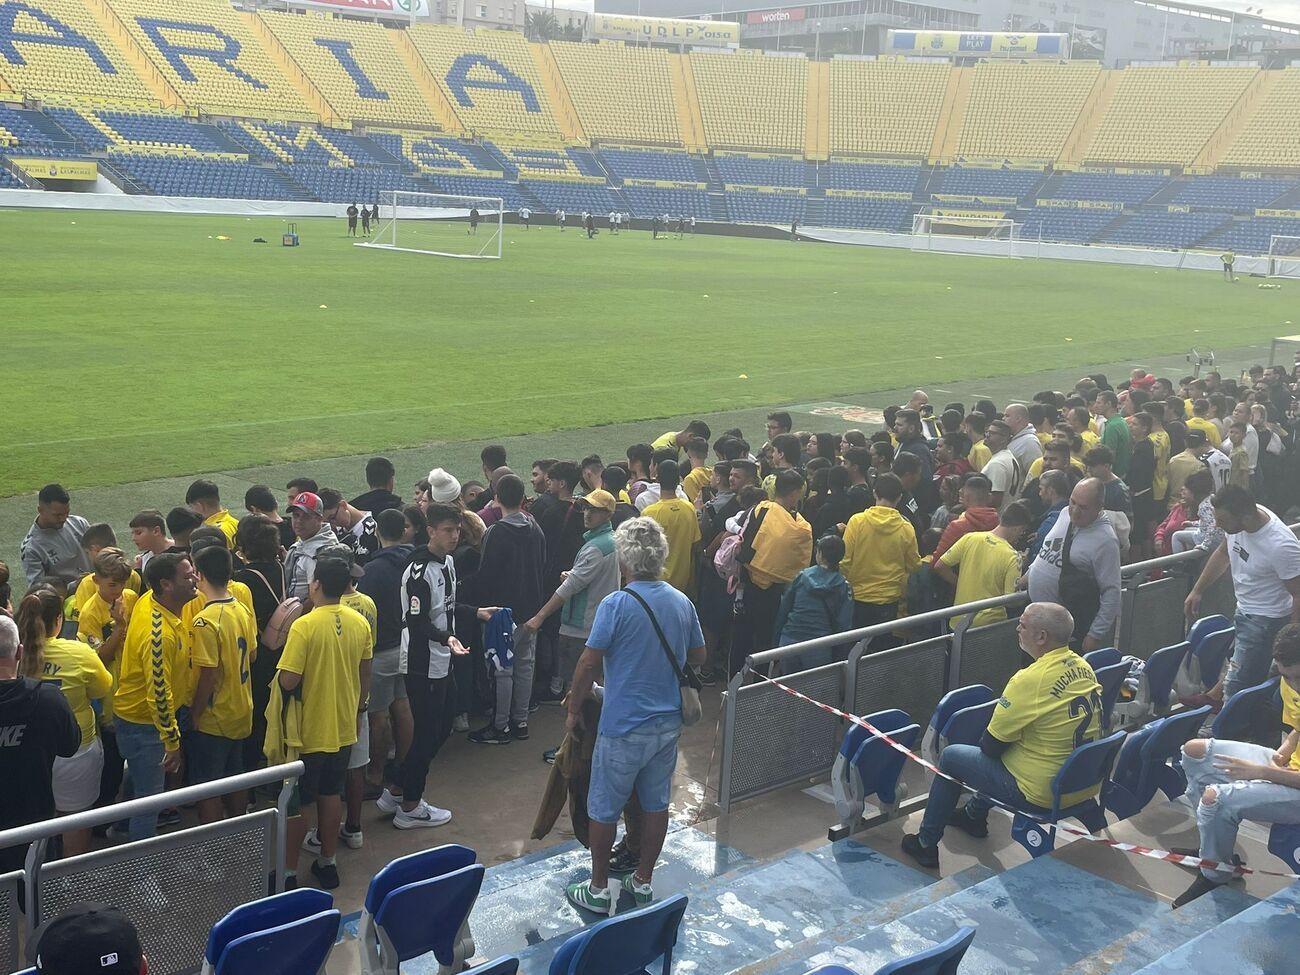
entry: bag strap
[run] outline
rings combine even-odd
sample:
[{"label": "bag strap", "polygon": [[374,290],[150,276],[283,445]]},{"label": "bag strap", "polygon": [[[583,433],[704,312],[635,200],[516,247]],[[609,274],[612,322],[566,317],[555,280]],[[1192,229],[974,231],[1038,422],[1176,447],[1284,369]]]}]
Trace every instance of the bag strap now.
[{"label": "bag strap", "polygon": [[688,681],[686,676],[678,662],[654,613],[649,605],[640,594],[629,588],[622,590],[632,596],[641,606],[648,616],[663,649],[676,675],[680,685],[687,685]]},{"label": "bag strap", "polygon": [[1066,532],[1062,552],[1062,570],[1069,564],[1070,554],[1073,540],[1076,533],[1075,526],[1071,523]]},{"label": "bag strap", "polygon": [[274,589],[270,585],[266,577],[258,570],[246,564],[245,567],[251,572],[259,578],[268,591],[276,601],[278,603],[283,601],[283,597],[277,597]]}]

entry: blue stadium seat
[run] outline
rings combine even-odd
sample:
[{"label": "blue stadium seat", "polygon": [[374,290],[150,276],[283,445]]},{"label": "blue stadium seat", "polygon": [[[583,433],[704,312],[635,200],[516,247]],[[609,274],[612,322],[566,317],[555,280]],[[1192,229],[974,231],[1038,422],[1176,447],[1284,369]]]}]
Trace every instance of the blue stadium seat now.
[{"label": "blue stadium seat", "polygon": [[476,862],[476,852],[464,846],[449,844],[395,859],[377,873],[372,880],[365,899],[358,934],[364,975],[398,975],[400,963],[432,952],[439,965],[440,975],[456,974],[475,950],[468,922],[486,870]]},{"label": "blue stadium seat", "polygon": [[1109,782],[1105,785],[1101,800],[1102,807],[1122,820],[1134,816],[1153,800],[1157,791],[1163,791],[1169,799],[1176,800],[1185,793],[1187,782],[1180,764],[1182,746],[1195,737],[1211,708],[1207,705],[1200,708],[1161,718],[1142,727],[1129,735],[1120,751]]},{"label": "blue stadium seat", "polygon": [[1043,172],[1031,170],[1007,170],[956,166],[942,174],[942,181],[937,193],[944,194],[1024,198],[1032,196],[1045,177]]},{"label": "blue stadium seat", "polygon": [[602,921],[568,939],[553,956],[548,975],[650,975],[649,968],[657,959],[662,961],[662,975],[671,975],[672,956],[688,901],[685,895],[678,894],[644,908]]},{"label": "blue stadium seat", "polygon": [[1264,741],[1266,737],[1273,739],[1272,746],[1276,746],[1275,730],[1281,719],[1280,677],[1274,677],[1257,685],[1240,690],[1224,703],[1212,726],[1212,736],[1217,739],[1243,741]]},{"label": "blue stadium seat", "polygon": [[1283,860],[1295,872],[1300,873],[1300,824],[1275,824],[1271,827],[1268,845],[1269,852]]},{"label": "blue stadium seat", "polygon": [[49,155],[64,158],[76,157],[85,153],[89,148],[76,141],[71,134],[60,127],[48,116],[38,111],[24,109],[20,106],[0,102],[0,127],[18,139],[17,148],[22,154],[36,156]]},{"label": "blue stadium seat", "polygon": [[731,220],[738,223],[773,224],[784,227],[795,221],[802,222],[806,199],[803,195],[793,193],[729,191],[725,195],[727,210]]},{"label": "blue stadium seat", "polygon": [[[852,829],[862,817],[867,797],[875,796],[884,810],[889,813],[905,795],[905,789],[900,787],[899,780],[906,757],[878,736],[874,735],[855,723],[847,731],[834,763],[831,776],[837,811],[843,826]],[[905,711],[890,709],[865,716],[865,720],[908,748],[915,747],[920,729]]]},{"label": "blue stadium seat", "polygon": [[956,975],[961,961],[976,935],[976,927],[964,926],[946,941],[904,959],[889,963],[877,970],[875,975]]},{"label": "blue stadium seat", "polygon": [[1105,732],[1111,729],[1112,715],[1125,681],[1131,670],[1131,664],[1123,660],[1121,655],[1115,648],[1106,648],[1089,652],[1083,656],[1093,669],[1101,688],[1102,705],[1101,726]]},{"label": "blue stadium seat", "polygon": [[1175,681],[1191,648],[1190,642],[1185,641],[1154,651],[1146,662],[1141,675],[1135,704],[1149,714],[1163,714],[1169,707]]},{"label": "blue stadium seat", "polygon": [[1040,196],[1047,198],[1073,200],[1108,201],[1130,204],[1140,204],[1152,196],[1168,183],[1168,178],[1162,174],[1120,174],[1079,172],[1067,174],[1057,183],[1048,187]]},{"label": "blue stadium seat", "polygon": [[826,196],[825,201],[825,216],[824,221],[827,226],[878,230],[890,232],[903,232],[911,230],[912,204],[908,201],[836,196]]},{"label": "blue stadium seat", "polygon": [[519,967],[519,959],[514,956],[502,956],[465,971],[462,975],[517,975]]},{"label": "blue stadium seat", "polygon": [[998,702],[996,698],[982,704],[969,706],[958,710],[949,718],[941,732],[941,740],[947,744],[955,744],[978,745],[990,722]]},{"label": "blue stadium seat", "polygon": [[1276,235],[1285,236],[1300,236],[1300,219],[1280,217],[1263,217],[1257,216],[1249,220],[1231,223],[1227,228],[1207,242],[1208,247],[1230,249],[1242,254],[1264,255],[1269,253],[1271,237]]},{"label": "blue stadium seat", "polygon": [[1161,211],[1145,211],[1132,214],[1112,228],[1107,230],[1102,239],[1111,243],[1159,248],[1180,249],[1191,247],[1229,222],[1231,218],[1227,213],[1185,213]]},{"label": "blue stadium seat", "polygon": [[1245,178],[1215,175],[1196,177],[1184,183],[1170,202],[1176,204],[1217,208],[1239,212],[1251,212],[1257,208],[1265,208],[1280,197],[1299,188],[1300,184],[1293,180],[1262,178]]},{"label": "blue stadium seat", "polygon": [[624,184],[620,191],[630,207],[628,211],[638,218],[664,214],[694,216],[698,219],[710,219],[711,213],[708,193],[702,190],[693,189],[652,187]]},{"label": "blue stadium seat", "polygon": [[1189,650],[1185,662],[1186,675],[1195,687],[1203,690],[1215,686],[1222,670],[1232,651],[1235,629],[1224,617],[1209,617],[1194,624],[1188,635]]},{"label": "blue stadium seat", "polygon": [[716,166],[724,184],[734,184],[758,186],[805,187],[812,185],[810,166],[802,160],[721,155],[715,157]]},{"label": "blue stadium seat", "polygon": [[920,166],[900,166],[859,164],[835,161],[820,165],[817,171],[817,185],[828,188],[866,190],[914,193],[926,169]]},{"label": "blue stadium seat", "polygon": [[333,896],[323,891],[305,888],[272,896],[240,906],[229,913],[211,929],[205,948],[202,969],[204,975],[231,975],[253,971],[269,975],[317,975],[323,970],[338,933],[341,912],[333,908]]},{"label": "blue stadium seat", "polygon": [[679,152],[639,151],[624,149],[601,148],[598,154],[606,169],[618,179],[647,179],[684,182],[707,182],[708,174],[704,162],[698,157]]},{"label": "blue stadium seat", "polygon": [[942,733],[949,719],[958,711],[968,707],[986,704],[998,698],[991,688],[982,684],[975,684],[949,691],[941,698],[932,715],[923,739],[922,750],[925,757],[932,762],[937,763],[944,744]]},{"label": "blue stadium seat", "polygon": [[624,212],[628,210],[626,203],[615,190],[605,185],[547,180],[520,182],[520,188],[529,192],[541,202],[543,209],[550,211],[561,208],[575,215],[584,210],[591,212],[602,218],[611,211]]},{"label": "blue stadium seat", "polygon": [[1119,211],[1098,209],[1082,209],[1051,207],[1034,207],[1025,213],[1020,234],[1021,240],[1038,240],[1068,243],[1088,243],[1094,241],[1108,224],[1119,216]]},{"label": "blue stadium seat", "polygon": [[[1056,831],[1052,825],[1066,818],[1077,818],[1090,831],[1095,833],[1106,828],[1105,814],[1097,799],[1090,798],[1066,808],[1061,807],[1061,797],[1091,789],[1103,789],[1125,738],[1124,732],[1116,732],[1108,737],[1081,745],[1068,757],[1052,781],[1053,804],[1050,810],[1031,807],[1028,812],[1016,813],[1013,819],[1012,836],[1035,858],[1054,850]],[[1039,814],[1042,820],[1036,819],[1030,814]]]}]

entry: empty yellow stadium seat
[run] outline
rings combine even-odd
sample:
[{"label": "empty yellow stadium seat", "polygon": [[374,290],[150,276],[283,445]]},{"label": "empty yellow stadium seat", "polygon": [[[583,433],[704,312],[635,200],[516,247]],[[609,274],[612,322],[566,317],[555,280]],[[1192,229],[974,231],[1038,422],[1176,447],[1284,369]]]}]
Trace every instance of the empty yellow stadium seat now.
[{"label": "empty yellow stadium seat", "polygon": [[966,158],[1001,158],[1052,161],[1058,157],[1093,88],[1101,69],[1097,61],[1077,61],[1063,64],[1048,62],[985,62],[974,66],[970,96],[956,150],[957,155]]},{"label": "empty yellow stadium seat", "polygon": [[1221,161],[1222,165],[1243,166],[1256,166],[1266,168],[1300,168],[1300,67],[1289,67],[1281,70],[1278,77],[1257,110],[1247,122]]},{"label": "empty yellow stadium seat", "polygon": [[617,44],[585,44],[555,41],[549,44],[588,138],[595,140],[651,142],[680,145],[681,137],[674,102],[668,54],[662,49],[634,47]]},{"label": "empty yellow stadium seat", "polygon": [[1115,94],[1084,157],[1087,162],[1190,165],[1260,69],[1254,67],[1195,65],[1180,65],[1164,67],[1130,67],[1123,69]]},{"label": "empty yellow stadium seat", "polygon": [[498,30],[468,31],[454,27],[418,25],[409,29],[409,37],[458,116],[468,130],[485,134],[507,133],[517,139],[534,140],[544,143],[560,143],[562,135],[533,57],[522,34]]},{"label": "empty yellow stadium seat", "polygon": [[390,36],[393,29],[376,24],[311,15],[303,16],[288,13],[264,12],[259,15],[293,60],[336,112],[345,119],[356,122],[385,122],[437,128],[436,120],[432,109],[399,59]]},{"label": "empty yellow stadium seat", "polygon": [[693,52],[689,56],[700,104],[706,142],[715,148],[773,149],[803,153],[805,142],[807,62],[803,57],[766,56],[748,53],[726,54]]},{"label": "empty yellow stadium seat", "polygon": [[52,96],[101,97],[120,103],[157,103],[157,98],[131,68],[128,60],[88,9],[84,0],[6,0],[0,3],[6,26],[12,18],[12,36],[0,42],[0,76],[14,92],[40,98]]},{"label": "empty yellow stadium seat", "polygon": [[929,152],[949,79],[950,65],[947,61],[909,62],[884,60],[856,61],[837,59],[830,63],[830,147],[831,153],[923,157]]},{"label": "empty yellow stadium seat", "polygon": [[107,0],[118,18],[189,107],[214,114],[274,118],[312,119],[316,117],[298,90],[289,82],[250,28],[227,0]]}]

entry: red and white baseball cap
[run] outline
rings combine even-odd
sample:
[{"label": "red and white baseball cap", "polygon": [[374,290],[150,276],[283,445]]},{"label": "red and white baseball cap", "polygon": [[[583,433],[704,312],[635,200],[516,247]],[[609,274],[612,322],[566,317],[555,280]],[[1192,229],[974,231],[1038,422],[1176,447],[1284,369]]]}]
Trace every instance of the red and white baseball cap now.
[{"label": "red and white baseball cap", "polygon": [[299,509],[306,513],[324,517],[324,506],[322,500],[317,494],[310,492],[302,492],[295,496],[288,508],[289,513]]}]

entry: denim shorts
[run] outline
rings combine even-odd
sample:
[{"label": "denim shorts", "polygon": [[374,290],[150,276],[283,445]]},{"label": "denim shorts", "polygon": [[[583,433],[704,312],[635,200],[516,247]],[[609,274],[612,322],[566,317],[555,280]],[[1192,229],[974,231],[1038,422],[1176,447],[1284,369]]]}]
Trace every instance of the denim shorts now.
[{"label": "denim shorts", "polygon": [[598,736],[592,760],[592,773],[587,802],[589,818],[600,823],[616,823],[634,790],[645,813],[665,812],[669,807],[673,774],[676,767],[681,720],[676,714],[653,718],[625,736]]}]

